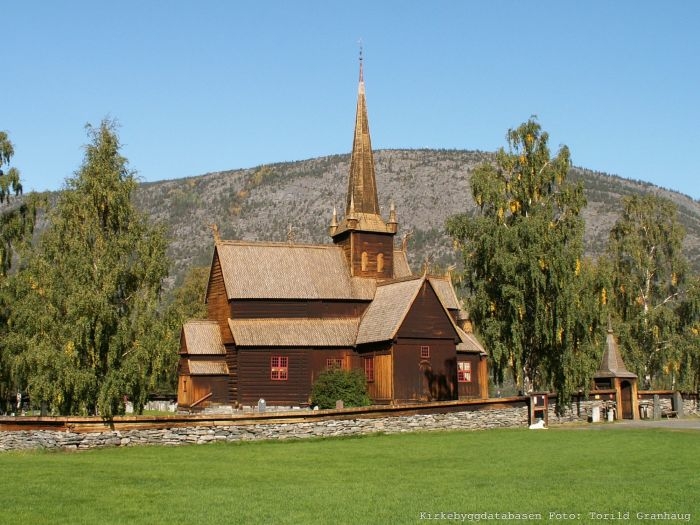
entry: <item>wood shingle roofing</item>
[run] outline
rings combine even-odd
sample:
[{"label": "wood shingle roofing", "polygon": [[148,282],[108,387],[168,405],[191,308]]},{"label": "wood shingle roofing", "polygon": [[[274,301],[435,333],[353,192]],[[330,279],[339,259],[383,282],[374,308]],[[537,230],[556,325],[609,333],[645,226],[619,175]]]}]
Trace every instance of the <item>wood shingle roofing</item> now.
[{"label": "wood shingle roofing", "polygon": [[184,338],[188,354],[195,355],[225,355],[226,352],[222,342],[219,326],[216,321],[208,320],[191,320],[183,325],[182,336]]},{"label": "wood shingle roofing", "polygon": [[613,377],[626,378],[637,378],[637,375],[627,370],[618,348],[617,342],[613,332],[609,327],[607,334],[606,341],[606,348],[604,352],[601,364],[598,370],[594,375],[594,378],[609,378]]},{"label": "wood shingle roofing", "polygon": [[460,304],[455,292],[454,288],[448,278],[429,277],[428,279],[444,307],[448,309],[460,310],[461,308]]},{"label": "wood shingle roofing", "polygon": [[195,360],[188,360],[188,366],[190,375],[228,375],[229,371],[226,362],[223,360],[213,360],[209,361]]},{"label": "wood shingle roofing", "polygon": [[355,345],[359,322],[359,318],[329,319],[305,319],[293,318],[259,319],[229,319],[228,323],[237,346],[246,347],[345,347],[350,348]]},{"label": "wood shingle roofing", "polygon": [[366,311],[361,321],[357,337],[357,344],[361,344],[388,340],[393,339],[425,280],[424,278],[417,278],[394,282],[378,286],[374,299]]},{"label": "wood shingle roofing", "polygon": [[228,299],[287,299],[372,300],[376,285],[375,280],[350,276],[342,248],[334,245],[294,245],[286,243],[272,243],[229,241],[223,241],[216,244],[216,250],[222,269]]}]

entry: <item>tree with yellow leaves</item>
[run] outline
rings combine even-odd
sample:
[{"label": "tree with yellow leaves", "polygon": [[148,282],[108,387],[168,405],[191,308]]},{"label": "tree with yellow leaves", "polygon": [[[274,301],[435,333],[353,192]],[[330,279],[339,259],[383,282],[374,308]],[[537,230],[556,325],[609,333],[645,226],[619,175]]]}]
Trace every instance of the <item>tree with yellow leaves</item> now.
[{"label": "tree with yellow leaves", "polygon": [[684,339],[692,334],[684,329],[693,321],[692,315],[681,313],[693,311],[688,300],[689,282],[689,266],[682,249],[685,232],[678,220],[676,204],[665,198],[651,193],[623,198],[622,213],[611,231],[606,255],[612,263],[613,291],[613,307],[620,324],[620,344],[627,366],[638,374],[643,383],[658,388],[677,388],[683,375],[681,349],[686,346]]},{"label": "tree with yellow leaves", "polygon": [[13,369],[35,406],[44,405],[55,414],[99,414],[106,418],[124,412],[126,395],[138,408],[143,406],[153,377],[159,372],[152,367],[160,361],[152,353],[162,349],[146,342],[156,320],[162,280],[167,276],[166,242],[162,228],[150,225],[145,216],[136,210],[132,202],[132,193],[136,186],[135,177],[121,153],[115,123],[106,119],[98,127],[86,126],[90,142],[85,148],[85,160],[60,193],[56,207],[48,212],[48,225],[26,267],[12,282],[16,299],[9,320],[8,347],[13,356]]},{"label": "tree with yellow leaves", "polygon": [[567,177],[571,164],[569,150],[565,145],[552,158],[548,145],[548,135],[535,119],[531,119],[507,133],[508,150],[500,148],[494,162],[481,165],[472,173],[471,190],[478,209],[475,215],[465,213],[448,218],[447,231],[461,248],[465,270],[462,276],[471,316],[491,355],[491,365],[496,381],[500,383],[507,372],[512,373],[517,385],[534,384],[535,389],[556,389],[560,401],[567,401],[573,392],[587,387],[596,365],[599,311],[593,273],[583,261],[583,220],[579,214],[586,204],[582,186],[570,182]]}]

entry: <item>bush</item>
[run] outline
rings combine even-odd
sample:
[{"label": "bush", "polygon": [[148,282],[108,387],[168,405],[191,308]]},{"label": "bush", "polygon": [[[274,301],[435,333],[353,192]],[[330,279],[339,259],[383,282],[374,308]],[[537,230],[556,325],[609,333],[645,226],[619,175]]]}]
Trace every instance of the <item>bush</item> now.
[{"label": "bush", "polygon": [[367,386],[365,376],[363,372],[359,370],[343,370],[339,368],[332,368],[321,373],[318,377],[312,388],[312,403],[323,409],[335,408],[337,400],[342,400],[345,407],[353,407],[370,405],[370,399],[367,393]]}]

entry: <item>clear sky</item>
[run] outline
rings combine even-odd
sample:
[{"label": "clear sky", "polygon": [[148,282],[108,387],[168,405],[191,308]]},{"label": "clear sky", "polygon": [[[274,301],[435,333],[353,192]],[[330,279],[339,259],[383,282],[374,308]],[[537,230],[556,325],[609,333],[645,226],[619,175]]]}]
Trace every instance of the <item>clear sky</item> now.
[{"label": "clear sky", "polygon": [[699,164],[696,158],[700,141],[700,1],[653,2],[636,0],[571,2],[537,1],[249,1],[160,1],[122,0],[118,2],[26,0],[2,3],[0,125],[16,146],[12,164],[21,170],[26,190],[57,189],[82,163],[86,123],[98,124],[105,116],[119,120],[123,153],[142,180],[152,181],[349,152],[352,142],[358,71],[358,39],[363,40],[368,110],[374,148],[446,148],[492,150],[505,145],[505,132],[535,115],[549,135],[552,149],[568,144],[575,165],[657,184],[700,199]]}]

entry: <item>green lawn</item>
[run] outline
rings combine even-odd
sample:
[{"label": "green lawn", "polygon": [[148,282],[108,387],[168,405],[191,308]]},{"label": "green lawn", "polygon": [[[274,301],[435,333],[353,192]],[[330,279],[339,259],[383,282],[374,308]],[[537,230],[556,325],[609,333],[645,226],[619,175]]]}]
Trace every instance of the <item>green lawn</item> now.
[{"label": "green lawn", "polygon": [[0,522],[17,524],[92,523],[203,523],[428,523],[427,517],[444,517],[446,522],[461,521],[448,513],[541,513],[543,520],[525,520],[518,523],[553,522],[549,512],[579,515],[573,522],[584,523],[611,522],[588,513],[630,513],[628,523],[638,523],[637,513],[690,513],[692,522],[700,523],[700,432],[653,429],[588,430],[559,428],[543,431],[513,430],[420,433],[332,439],[206,445],[202,446],[119,448],[77,452],[13,452],[0,454]]}]

